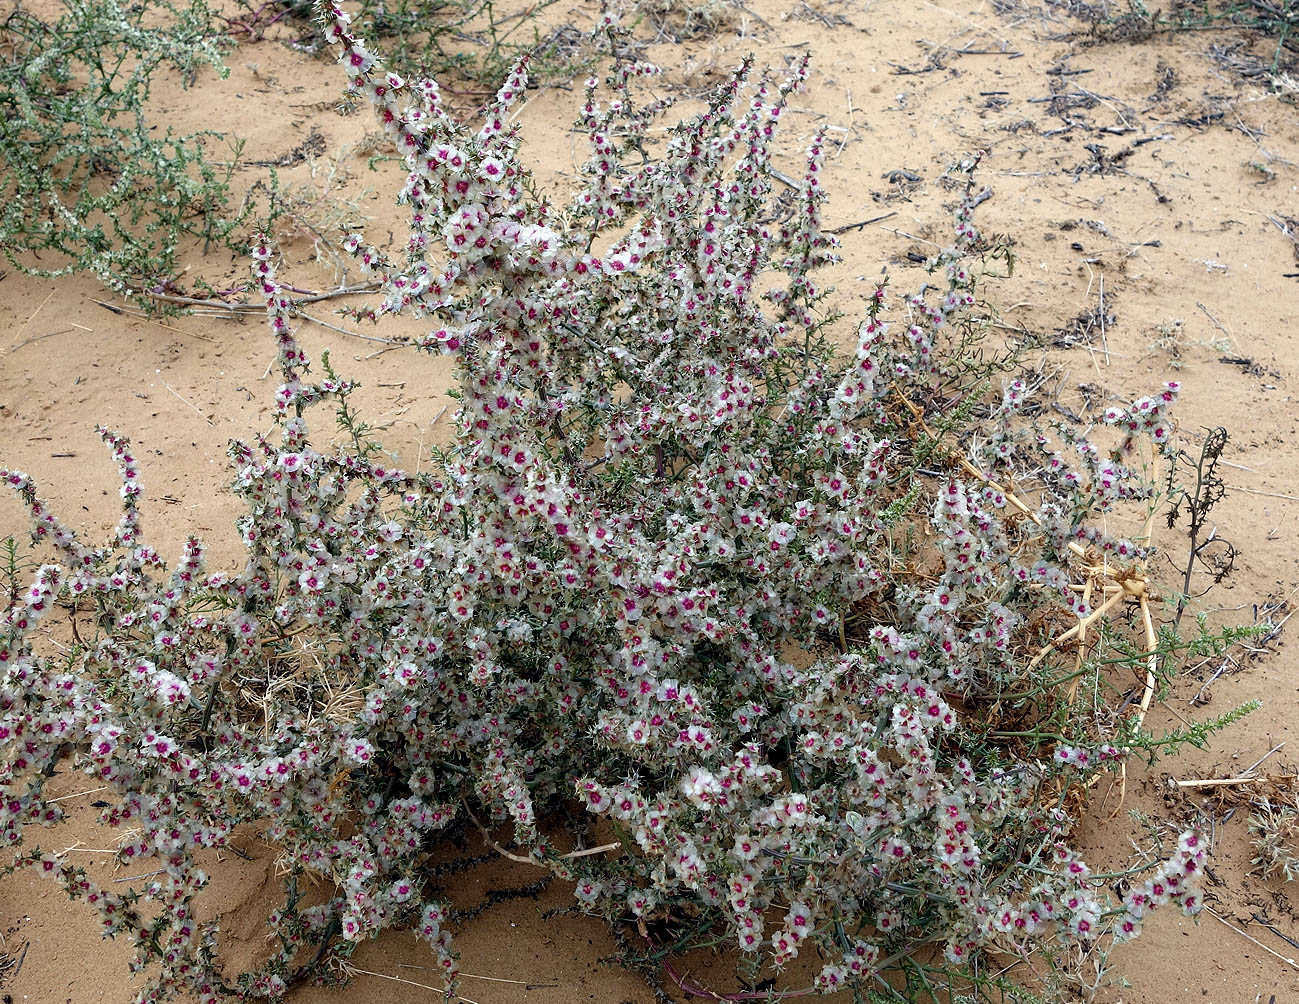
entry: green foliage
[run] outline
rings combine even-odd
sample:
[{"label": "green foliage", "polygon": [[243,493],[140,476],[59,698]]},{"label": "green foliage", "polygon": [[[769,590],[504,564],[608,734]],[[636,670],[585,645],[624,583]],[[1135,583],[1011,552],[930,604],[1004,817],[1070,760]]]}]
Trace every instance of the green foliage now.
[{"label": "green foliage", "polygon": [[[1154,650],[1164,683],[1171,681],[1191,662],[1222,655],[1236,645],[1265,635],[1270,628],[1268,624],[1250,624],[1228,625],[1216,630],[1209,628],[1207,616],[1203,613],[1196,615],[1196,633],[1192,635],[1181,635],[1172,624],[1160,625],[1157,629],[1157,643]],[[1101,628],[1108,649],[1115,653],[1096,660],[1084,672],[1090,672],[1097,666],[1127,666],[1133,669],[1144,668],[1150,655],[1144,648],[1106,628]]]},{"label": "green foliage", "polygon": [[889,527],[896,525],[903,517],[915,511],[922,492],[922,484],[917,481],[912,484],[905,494],[897,498],[886,507],[880,517],[883,524]]},{"label": "green foliage", "polygon": [[[241,225],[250,217],[252,193],[269,193],[272,213],[292,211],[276,205],[277,184],[258,181],[239,205],[233,205],[231,182],[242,155],[242,141],[230,141],[231,150],[215,158],[213,147],[225,138],[212,130],[182,135],[150,106],[150,93],[161,74],[175,73],[187,88],[205,65],[226,76],[221,54],[232,40],[257,40],[272,21],[311,16],[311,4],[292,0],[255,5],[245,2],[242,16],[220,17],[202,0],[68,0],[58,20],[45,20],[20,6],[0,22],[0,248],[14,267],[44,277],[91,271],[112,289],[130,295],[163,285],[179,271],[179,253],[187,240],[242,250]],[[359,19],[391,52],[391,64],[405,73],[454,72],[489,84],[501,77],[522,52],[535,51],[544,70],[548,52],[569,73],[581,70],[554,49],[564,39],[556,34],[547,46],[535,28],[535,13],[555,0],[544,0],[521,16],[499,17],[490,0],[365,0]],[[152,309],[157,305],[141,295],[139,301]]]},{"label": "green foliage", "polygon": [[[349,437],[359,457],[370,459],[382,452],[382,445],[369,437],[375,430],[372,425],[359,418],[355,411],[349,404],[346,396],[341,396],[336,412],[336,422],[339,429]],[[322,367],[329,379],[340,385],[344,383],[333,368],[328,350],[321,352]]]},{"label": "green foliage", "polygon": [[1090,17],[1093,32],[1100,37],[1139,41],[1160,32],[1210,30],[1233,26],[1254,31],[1277,40],[1271,66],[1271,75],[1276,75],[1287,53],[1292,57],[1299,49],[1299,0],[1174,0],[1166,6],[1151,7],[1140,0],[1127,0],[1126,11],[1114,14],[1109,3],[1081,5],[1086,16]]},{"label": "green foliage", "polygon": [[1158,756],[1175,756],[1185,744],[1206,750],[1210,736],[1227,728],[1263,706],[1261,701],[1251,700],[1215,718],[1174,729],[1159,737],[1143,734],[1135,735],[1130,742],[1131,747],[1147,752],[1150,763],[1154,763]]},{"label": "green foliage", "polygon": [[[543,38],[536,25],[536,15],[558,0],[541,0],[520,13],[501,15],[492,0],[362,0],[352,8],[357,27],[383,50],[386,65],[405,76],[456,74],[470,81],[495,86],[524,52],[534,55],[533,74],[545,76],[548,61],[567,78],[585,68],[555,51],[568,35],[559,31]],[[325,51],[325,41],[314,18],[314,7],[310,0],[276,0],[270,4],[257,0],[239,0],[245,16],[231,21],[233,31],[256,39],[272,19],[292,18],[310,35],[301,44],[314,51]]]},{"label": "green foliage", "polygon": [[[999,694],[1001,700],[1017,708],[1023,728],[1015,731],[998,730],[977,734],[968,755],[979,756],[981,746],[991,738],[1040,738],[1054,733],[1061,742],[1077,742],[1088,721],[1099,713],[1103,718],[1116,700],[1126,708],[1133,702],[1132,680],[1141,678],[1154,663],[1156,694],[1163,694],[1190,661],[1223,655],[1235,646],[1266,634],[1269,625],[1228,625],[1213,631],[1202,613],[1196,617],[1196,634],[1182,636],[1170,624],[1158,627],[1153,652],[1137,642],[1120,626],[1109,622],[1098,626],[1099,641],[1089,657],[1073,670],[1060,675],[1058,666],[1045,661],[1032,688]],[[1262,705],[1252,700],[1214,718],[1173,730],[1160,736],[1130,727],[1127,734],[1116,736],[1115,743],[1145,753],[1151,764],[1159,757],[1175,755],[1185,744],[1206,749],[1209,737],[1240,720]]]},{"label": "green foliage", "polygon": [[3,584],[0,588],[0,595],[5,596],[5,601],[10,607],[15,604],[24,585],[22,578],[29,572],[37,567],[37,563],[23,554],[20,550],[16,539],[12,536],[7,536],[0,544],[0,576],[3,576]]},{"label": "green foliage", "polygon": [[126,7],[118,0],[67,0],[65,14],[52,24],[19,7],[0,26],[0,160],[5,172],[0,194],[0,247],[13,266],[45,277],[90,270],[117,291],[136,290],[174,274],[179,244],[187,237],[226,243],[240,220],[227,213],[233,165],[220,171],[207,161],[206,145],[221,137],[210,132],[182,136],[147,113],[147,100],[158,74],[172,70],[187,87],[204,65],[225,73],[211,13],[202,0],[151,0]]}]

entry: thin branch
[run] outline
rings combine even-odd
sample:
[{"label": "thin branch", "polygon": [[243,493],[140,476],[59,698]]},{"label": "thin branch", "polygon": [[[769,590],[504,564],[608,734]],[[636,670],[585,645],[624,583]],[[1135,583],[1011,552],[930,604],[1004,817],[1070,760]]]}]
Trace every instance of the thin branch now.
[{"label": "thin branch", "polygon": [[1241,776],[1232,778],[1195,779],[1181,780],[1176,782],[1177,788],[1190,788],[1199,789],[1230,786],[1252,783],[1262,779],[1257,776]]},{"label": "thin branch", "polygon": [[[160,302],[171,303],[186,306],[197,306],[221,309],[233,314],[245,313],[264,314],[266,306],[254,303],[229,303],[217,297],[197,298],[144,290],[136,291],[127,290],[133,296],[143,296]],[[311,292],[293,301],[299,304],[312,303],[365,292],[371,292],[381,288],[382,283],[377,280],[353,286],[346,286],[323,292]]]},{"label": "thin branch", "polygon": [[1206,906],[1205,910],[1225,925],[1266,952],[1295,970],[1299,972],[1299,963],[1295,959],[1286,957],[1270,948],[1227,920],[1212,908]]},{"label": "thin branch", "polygon": [[[477,827],[488,845],[498,853],[509,860],[524,864],[545,867],[544,862],[534,857],[525,857],[508,851],[493,838],[485,826],[474,814],[466,802],[462,800],[462,804],[469,818]],[[570,860],[600,854],[621,848],[621,842],[612,842],[595,847],[576,850],[556,856],[556,860]]]},{"label": "thin branch", "polygon": [[[432,991],[439,994],[448,993],[443,989],[398,977],[362,969],[348,962],[342,962],[342,968],[349,976],[364,975],[383,979]],[[457,994],[456,998],[466,1004],[479,1004],[476,1002]]]},{"label": "thin branch", "polygon": [[1139,731],[1149,707],[1154,691],[1158,661],[1157,638],[1152,622],[1147,594],[1143,591],[1139,597],[1140,606],[1149,652],[1147,659],[1147,671],[1144,689],[1133,731]]}]

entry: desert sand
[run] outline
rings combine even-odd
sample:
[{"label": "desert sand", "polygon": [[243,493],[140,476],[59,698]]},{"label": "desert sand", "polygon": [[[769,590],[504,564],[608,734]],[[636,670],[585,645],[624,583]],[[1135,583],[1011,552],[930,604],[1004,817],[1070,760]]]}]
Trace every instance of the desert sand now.
[{"label": "desert sand", "polygon": [[[1229,495],[1212,518],[1239,552],[1233,573],[1195,602],[1216,625],[1285,618],[1299,589],[1299,118],[1294,81],[1287,97],[1267,83],[1276,41],[1241,31],[1095,34],[1063,4],[993,0],[751,0],[693,35],[676,19],[642,28],[667,89],[699,96],[749,52],[778,69],[804,50],[813,56],[812,84],[786,117],[776,165],[793,176],[814,129],[827,129],[828,225],[841,229],[843,263],[832,270],[839,307],[854,315],[885,263],[900,285],[916,284],[914,260],[947,239],[951,193],[938,182],[947,165],[971,149],[989,150],[981,172],[993,195],[978,211],[981,228],[1014,237],[1015,273],[984,290],[999,306],[1006,338],[1041,335],[1040,368],[1065,418],[1089,423],[1108,405],[1177,378],[1185,386],[1177,414],[1187,449],[1211,427],[1226,426]],[[116,476],[92,429],[99,421],[132,437],[142,458],[146,536],[166,556],[195,531],[209,544],[212,568],[238,557],[224,455],[227,440],[270,427],[273,344],[257,316],[138,318],[91,277],[39,280],[10,270],[0,281],[0,460],[30,472],[72,526],[97,540],[116,520]],[[1206,912],[1195,922],[1165,912],[1113,957],[1112,979],[1096,999],[1134,1004],[1284,1002],[1299,999],[1299,900],[1292,887],[1253,872],[1240,792],[1176,788],[1176,779],[1230,777],[1279,746],[1259,770],[1276,774],[1299,763],[1299,668],[1286,626],[1264,646],[1196,666],[1153,704],[1146,724],[1157,733],[1258,698],[1263,708],[1200,749],[1128,774],[1125,791],[1098,786],[1077,838],[1093,867],[1123,866],[1141,829],[1130,813],[1211,825],[1214,842]],[[153,106],[180,129],[206,127],[246,137],[249,159],[278,162],[282,181],[302,183],[335,167],[333,197],[355,200],[376,243],[402,231],[402,211],[390,204],[400,167],[377,161],[369,114],[339,115],[340,76],[330,60],[287,47],[293,28],[278,24],[265,38],[233,49],[228,80],[204,72],[190,91],[160,79]],[[600,962],[617,948],[600,921],[567,911],[572,893],[531,868],[488,855],[472,832],[443,859],[484,858],[444,880],[457,908],[485,907],[456,931],[467,998],[482,1004],[650,1003],[655,997],[640,976]],[[123,1004],[133,998],[125,946],[99,940],[92,915],[31,875],[0,881],[0,993],[29,1004]],[[448,362],[305,322],[298,337],[313,355],[328,347],[339,370],[363,382],[360,405],[405,464],[417,467],[424,447],[448,438]],[[440,999],[429,953],[409,933],[391,932],[357,952],[350,986],[295,988],[292,1004],[414,1003]],[[272,851],[252,832],[218,862],[208,901],[239,951],[255,952]],[[532,92],[519,118],[539,176],[557,188],[584,153],[568,128],[579,92],[560,74]],[[114,838],[95,824],[93,784],[69,773],[54,779],[72,819],[51,840],[93,862]],[[310,232],[283,229],[281,275],[301,288],[333,289],[342,278],[316,261]],[[173,288],[194,291],[199,277],[223,289],[244,279],[247,262],[193,247]],[[722,992],[737,988],[724,959],[677,959],[677,969]],[[417,324],[358,329],[324,303],[314,317],[376,338],[411,336]],[[589,23],[595,5],[558,5],[543,12],[543,27]],[[26,533],[17,501],[0,496],[0,537]],[[1185,559],[1185,538],[1165,532],[1165,582]],[[465,92],[451,97],[467,115],[481,98]],[[261,175],[252,167],[235,177],[245,188]]]}]

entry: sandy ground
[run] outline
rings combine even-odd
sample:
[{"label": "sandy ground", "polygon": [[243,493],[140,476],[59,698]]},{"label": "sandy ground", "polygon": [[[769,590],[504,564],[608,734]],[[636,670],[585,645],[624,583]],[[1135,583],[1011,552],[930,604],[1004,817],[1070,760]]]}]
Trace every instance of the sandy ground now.
[{"label": "sandy ground", "polygon": [[[1241,68],[1271,59],[1273,44],[1229,30],[1101,40],[1060,12],[1064,6],[961,0],[753,0],[708,34],[679,40],[661,32],[648,54],[667,68],[664,86],[699,92],[751,51],[774,67],[808,49],[816,74],[787,119],[779,166],[792,174],[815,127],[828,128],[829,225],[885,218],[842,233],[844,262],[835,271],[841,305],[852,314],[887,261],[899,286],[918,283],[910,257],[947,238],[950,195],[936,179],[965,150],[988,149],[983,175],[994,196],[978,210],[982,229],[1014,235],[1016,270],[991,293],[1011,329],[1045,334],[1041,365],[1064,413],[1089,419],[1111,402],[1177,378],[1186,386],[1178,414],[1189,450],[1208,427],[1227,426],[1230,494],[1213,518],[1239,552],[1234,574],[1199,601],[1216,623],[1250,623],[1270,606],[1284,615],[1299,583],[1299,406],[1294,399],[1299,330],[1299,227],[1285,218],[1299,215],[1299,114]],[[116,519],[115,474],[92,429],[100,421],[131,436],[143,457],[146,532],[165,555],[195,530],[211,545],[214,568],[237,555],[223,451],[228,439],[269,427],[271,342],[257,320],[137,319],[89,278],[42,281],[11,272],[0,279],[0,447],[4,462],[30,471],[71,524],[96,536]],[[1299,761],[1297,664],[1285,630],[1258,658],[1239,658],[1206,687],[1222,660],[1199,666],[1154,705],[1146,723],[1159,732],[1257,698],[1264,707],[1203,750],[1128,776],[1125,795],[1100,789],[1078,837],[1094,867],[1120,866],[1132,856],[1133,809],[1164,820],[1211,819],[1215,845],[1207,912],[1197,924],[1163,914],[1139,941],[1114,955],[1116,981],[1100,990],[1101,1001],[1287,1002],[1299,997],[1299,921],[1293,889],[1251,873],[1244,810],[1176,791],[1173,778],[1230,776],[1282,743],[1266,764],[1274,772]],[[337,114],[338,75],[331,63],[292,51],[273,38],[234,50],[229,80],[204,75],[188,93],[168,81],[157,89],[157,107],[181,127],[200,125],[246,137],[250,159],[281,160],[284,181],[307,180],[311,167],[293,151],[351,148],[339,161],[340,191],[372,215],[371,234],[402,233],[388,195],[398,177],[391,161],[367,167],[368,116]],[[524,888],[541,876],[496,858],[446,880],[458,907],[491,904],[456,934],[464,972],[522,983],[465,978],[463,991],[480,1004],[653,1001],[641,978],[599,962],[616,948],[598,920],[545,913],[572,901],[559,883],[497,902],[491,891]],[[26,877],[0,882],[0,989],[10,1001],[123,1004],[132,997],[124,948],[96,937],[92,915],[63,901],[57,889]],[[340,370],[365,382],[363,406],[407,465],[418,465],[421,447],[446,437],[447,364],[306,323],[299,337],[313,354],[330,347]],[[390,933],[358,952],[350,988],[295,990],[293,1004],[435,1001],[428,955],[408,933]],[[269,878],[271,851],[249,834],[245,860],[226,855],[210,895],[239,951],[260,941],[259,895]],[[558,185],[580,151],[568,129],[577,93],[557,84],[535,91],[520,118],[537,166]],[[60,839],[93,862],[113,840],[96,826],[84,777],[55,779],[76,809]],[[332,289],[336,277],[314,262],[310,239],[284,232],[285,276],[303,288]],[[223,288],[245,276],[245,262],[194,250],[176,286],[191,289],[197,275]],[[691,957],[680,964],[722,990],[732,988],[725,965]],[[24,532],[18,505],[0,497],[0,537]],[[552,24],[588,20],[591,6],[546,11]],[[1172,562],[1184,561],[1185,541],[1170,533],[1165,540]],[[447,859],[484,850],[476,836]],[[377,333],[391,337],[415,332],[396,324]]]}]

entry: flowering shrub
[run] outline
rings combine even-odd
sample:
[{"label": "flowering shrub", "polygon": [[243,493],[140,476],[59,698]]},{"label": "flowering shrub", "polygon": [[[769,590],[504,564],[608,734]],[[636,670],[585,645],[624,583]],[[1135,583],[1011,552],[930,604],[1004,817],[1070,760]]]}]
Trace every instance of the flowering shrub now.
[{"label": "flowering shrub", "polygon": [[[512,827],[513,853],[573,882],[579,903],[615,922],[710,920],[749,965],[780,968],[813,947],[823,961],[815,988],[865,987],[888,971],[937,969],[974,979],[979,955],[1133,937],[1146,911],[1169,901],[1194,914],[1204,846],[1193,831],[1143,876],[1094,877],[1068,843],[1070,794],[1144,744],[1138,722],[1089,713],[1056,678],[1082,663],[1088,626],[1123,602],[1145,604],[1148,543],[1103,533],[1096,515],[1150,504],[1137,450],[1166,451],[1176,385],[1106,416],[1118,430],[1111,450],[1035,423],[1024,382],[1008,379],[999,405],[979,411],[990,370],[963,363],[953,349],[978,336],[976,280],[989,246],[973,224],[975,157],[957,166],[956,240],[929,263],[930,285],[899,299],[875,288],[849,358],[836,357],[815,269],[833,259],[835,240],[822,229],[821,140],[812,141],[796,212],[772,223],[771,138],[807,63],[779,85],[743,66],[703,113],[678,125],[653,157],[643,156],[660,103],[641,104],[635,83],[657,71],[631,55],[611,18],[604,27],[615,65],[607,81],[588,80],[579,124],[591,142],[585,182],[562,212],[535,193],[509,113],[525,89],[525,66],[515,69],[475,128],[451,119],[432,80],[410,84],[383,70],[338,8],[322,7],[324,32],[406,159],[411,234],[400,262],[351,237],[347,248],[382,278],[386,297],[366,317],[408,311],[431,320],[421,347],[454,355],[459,383],[458,437],[430,475],[392,468],[358,437],[350,449],[313,447],[305,415],[330,401],[350,429],[349,380],[315,375],[295,337],[271,245],[255,242],[253,267],[279,348],[278,437],[230,446],[247,560],[238,572],[209,572],[197,539],[170,569],[141,539],[139,465],[123,437],[103,431],[123,478],[123,516],[106,547],[89,547],[52,514],[24,473],[0,472],[29,508],[35,539],[54,550],[0,632],[0,750],[5,791],[0,830],[19,867],[36,868],[97,909],[106,935],[125,935],[156,977],[140,1001],[191,989],[202,1001],[272,998],[388,926],[412,926],[436,951],[450,993],[457,979],[447,906],[430,893],[424,864],[440,831],[472,821]],[[253,973],[223,970],[216,919],[201,915],[202,855],[248,824],[277,849],[285,902],[268,918],[274,949]],[[29,827],[62,818],[44,785],[61,763],[74,763],[111,790],[102,820],[125,831],[116,860],[156,870],[143,886],[116,893],[61,856],[24,844]],[[36,625],[60,600],[94,608],[98,630],[67,659],[38,652]],[[616,848],[565,850],[545,824],[548,813],[575,802],[618,841]]]}]

